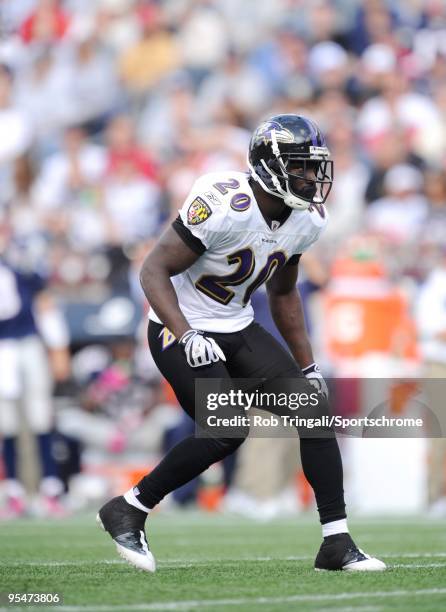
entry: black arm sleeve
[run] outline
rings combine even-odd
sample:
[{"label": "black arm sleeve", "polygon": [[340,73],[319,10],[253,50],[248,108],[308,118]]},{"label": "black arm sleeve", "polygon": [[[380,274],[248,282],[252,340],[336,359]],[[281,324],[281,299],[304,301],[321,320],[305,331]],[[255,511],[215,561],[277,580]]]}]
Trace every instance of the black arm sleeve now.
[{"label": "black arm sleeve", "polygon": [[286,263],[286,265],[296,265],[298,264],[301,257],[301,254],[293,254],[288,260]]},{"label": "black arm sleeve", "polygon": [[172,223],[172,227],[177,233],[186,245],[193,251],[199,255],[202,255],[206,250],[206,248],[200,240],[200,239],[193,235],[191,231],[184,225],[182,220],[179,215]]}]

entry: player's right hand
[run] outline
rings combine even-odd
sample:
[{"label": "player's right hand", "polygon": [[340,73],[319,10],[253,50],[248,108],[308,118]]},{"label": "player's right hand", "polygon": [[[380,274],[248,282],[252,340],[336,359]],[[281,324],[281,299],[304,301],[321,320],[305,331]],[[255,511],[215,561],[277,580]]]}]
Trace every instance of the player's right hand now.
[{"label": "player's right hand", "polygon": [[316,389],[318,393],[322,394],[324,397],[328,399],[329,393],[328,387],[326,382],[323,377],[319,365],[314,363],[301,370],[311,385]]},{"label": "player's right hand", "polygon": [[194,368],[209,365],[220,360],[227,361],[222,350],[213,338],[204,336],[204,332],[196,330],[188,330],[180,338],[179,343],[183,348],[189,366]]}]

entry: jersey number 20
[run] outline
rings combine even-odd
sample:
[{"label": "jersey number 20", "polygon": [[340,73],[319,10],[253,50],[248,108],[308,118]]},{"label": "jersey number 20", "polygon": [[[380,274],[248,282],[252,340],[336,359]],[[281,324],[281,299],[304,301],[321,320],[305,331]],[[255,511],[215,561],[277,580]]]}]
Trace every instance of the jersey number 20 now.
[{"label": "jersey number 20", "polygon": [[[255,255],[251,248],[246,248],[235,252],[227,256],[228,265],[238,264],[237,270],[229,274],[221,276],[215,275],[203,275],[196,283],[196,288],[208,296],[220,303],[226,305],[233,299],[235,292],[227,287],[242,285],[253,273],[255,265]],[[246,289],[243,298],[243,306],[247,305],[254,291],[271,277],[275,270],[280,268],[286,263],[287,257],[282,251],[276,251],[269,255],[267,261],[255,278]]]}]

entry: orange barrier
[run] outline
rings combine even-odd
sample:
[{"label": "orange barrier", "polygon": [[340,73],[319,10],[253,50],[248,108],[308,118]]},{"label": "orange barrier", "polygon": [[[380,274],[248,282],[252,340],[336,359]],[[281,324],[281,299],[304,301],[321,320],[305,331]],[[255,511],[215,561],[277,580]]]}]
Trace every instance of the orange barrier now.
[{"label": "orange barrier", "polygon": [[410,317],[407,299],[398,288],[392,285],[383,266],[376,261],[341,258],[335,262],[332,272],[332,279],[325,292],[323,304],[325,316],[325,329],[326,349],[333,362],[361,357],[369,353],[382,353],[403,359],[417,360],[418,356],[416,328]]},{"label": "orange barrier", "polygon": [[210,512],[218,511],[224,496],[225,491],[225,487],[222,485],[214,485],[210,486],[201,486],[198,491],[197,496],[197,504],[200,509]]},{"label": "orange barrier", "polygon": [[313,506],[314,502],[314,496],[313,491],[304,474],[302,470],[297,470],[295,478],[295,484],[297,496],[300,503],[299,506],[306,510],[307,510]]}]

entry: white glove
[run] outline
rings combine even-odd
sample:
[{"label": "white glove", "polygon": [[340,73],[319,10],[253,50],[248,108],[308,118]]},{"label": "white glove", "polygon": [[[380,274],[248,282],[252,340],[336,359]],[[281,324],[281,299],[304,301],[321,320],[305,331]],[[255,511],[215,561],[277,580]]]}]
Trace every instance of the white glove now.
[{"label": "white glove", "polygon": [[314,363],[301,370],[311,385],[321,394],[328,398],[329,390],[328,392],[328,387],[323,377],[319,366],[315,363]]},{"label": "white glove", "polygon": [[178,343],[183,347],[189,366],[194,368],[209,365],[214,362],[216,362],[220,359],[226,361],[225,355],[213,338],[205,337],[203,332],[195,330],[189,330],[183,334]]}]

